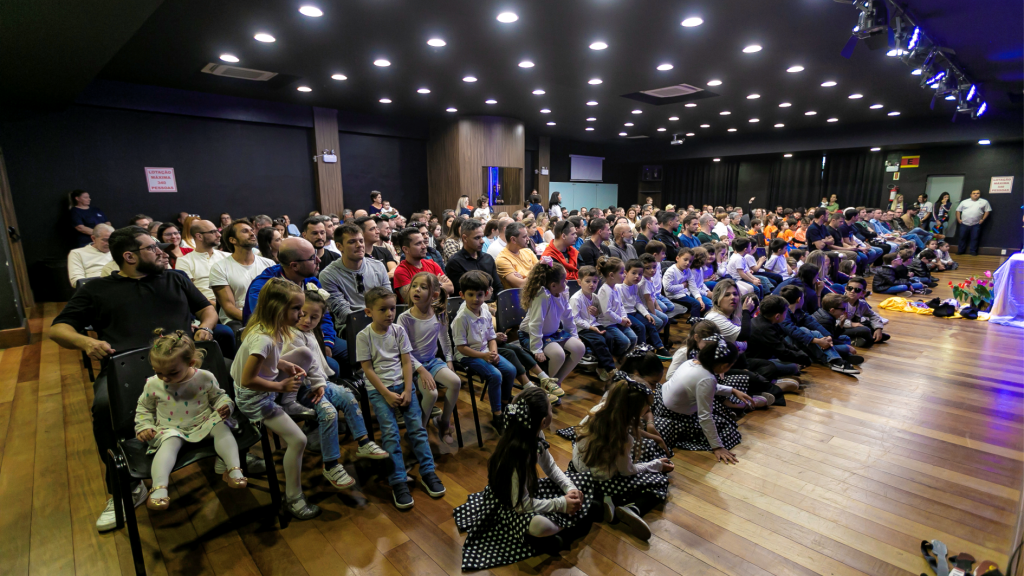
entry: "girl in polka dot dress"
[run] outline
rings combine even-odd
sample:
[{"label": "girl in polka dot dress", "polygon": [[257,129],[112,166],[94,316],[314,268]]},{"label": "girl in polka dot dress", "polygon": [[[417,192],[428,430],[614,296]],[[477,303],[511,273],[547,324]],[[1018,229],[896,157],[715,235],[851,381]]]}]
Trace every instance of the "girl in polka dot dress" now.
[{"label": "girl in polka dot dress", "polygon": [[[530,387],[519,394],[505,410],[505,430],[488,463],[488,485],[483,491],[470,495],[465,503],[454,510],[454,519],[459,530],[469,532],[463,547],[462,570],[479,570],[516,563],[544,552],[554,554],[561,550],[563,542],[557,534],[587,518],[593,496],[593,479],[590,473],[562,473],[550,454],[542,431],[552,422],[551,408],[546,393],[538,387]],[[542,479],[537,478],[538,463],[547,477]]]},{"label": "girl in polka dot dress", "polygon": [[244,488],[248,484],[239,467],[239,450],[230,428],[235,423],[229,419],[234,407],[233,402],[219,386],[213,374],[199,368],[204,355],[203,351],[197,350],[192,340],[180,330],[165,336],[160,328],[156,330],[157,335],[150,352],[150,362],[155,374],[147,380],[143,392],[138,401],[135,418],[137,439],[149,445],[148,454],[155,454],[151,467],[152,486],[146,506],[153,510],[165,510],[169,505],[167,483],[181,447],[186,443],[197,443],[212,435],[217,453],[229,467],[222,477],[230,488]]}]

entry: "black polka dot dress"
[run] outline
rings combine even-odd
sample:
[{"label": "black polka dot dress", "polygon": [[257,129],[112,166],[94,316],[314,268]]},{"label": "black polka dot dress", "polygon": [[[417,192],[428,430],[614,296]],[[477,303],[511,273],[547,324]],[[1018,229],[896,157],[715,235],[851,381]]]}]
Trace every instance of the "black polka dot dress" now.
[{"label": "black polka dot dress", "polygon": [[[660,389],[655,394],[654,412],[655,416],[655,426],[669,447],[693,451],[710,451],[711,447],[700,424],[698,412],[688,415],[673,412],[664,405]],[[715,423],[720,440],[725,448],[732,449],[741,442],[741,435],[735,422],[730,416],[730,408],[724,404],[724,397],[714,396],[712,418]],[[728,374],[718,380],[722,384],[746,393],[749,386],[749,377],[743,374]],[[728,398],[735,403],[740,401],[734,395]]]}]

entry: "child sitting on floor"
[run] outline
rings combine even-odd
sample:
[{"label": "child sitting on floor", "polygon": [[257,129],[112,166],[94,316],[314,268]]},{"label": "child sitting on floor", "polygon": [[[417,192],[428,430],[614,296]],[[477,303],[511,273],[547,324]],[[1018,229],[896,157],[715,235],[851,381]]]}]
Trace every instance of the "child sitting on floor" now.
[{"label": "child sitting on floor", "polygon": [[938,241],[935,250],[937,261],[941,263],[946,270],[955,270],[960,266],[951,257],[949,248],[949,244],[945,241]]},{"label": "child sitting on floor", "polygon": [[872,290],[878,294],[898,294],[905,291],[912,290],[916,293],[923,293],[924,286],[917,282],[911,282],[906,275],[906,270],[898,253],[889,253],[882,257],[883,264],[875,268],[872,283]]},{"label": "child sitting on floor", "polygon": [[913,273],[916,280],[922,284],[930,288],[934,288],[937,284],[938,280],[930,275],[931,272],[930,267],[936,256],[935,252],[929,249],[926,249],[918,254],[918,255],[911,263],[907,264],[908,269]]},{"label": "child sitting on floor", "polygon": [[850,375],[859,374],[860,370],[853,366],[852,363],[862,363],[863,358],[849,354],[845,347],[841,350],[835,346],[830,334],[816,321],[813,315],[803,310],[803,289],[794,285],[787,285],[780,290],[780,294],[789,304],[789,310],[785,318],[779,325],[793,343],[818,363],[826,365],[833,371]]},{"label": "child sitting on floor", "polygon": [[844,324],[856,347],[870,347],[876,343],[888,341],[891,336],[883,331],[883,327],[888,321],[877,314],[864,299],[867,289],[867,281],[861,277],[855,276],[850,278],[845,289],[846,307],[846,320]]}]

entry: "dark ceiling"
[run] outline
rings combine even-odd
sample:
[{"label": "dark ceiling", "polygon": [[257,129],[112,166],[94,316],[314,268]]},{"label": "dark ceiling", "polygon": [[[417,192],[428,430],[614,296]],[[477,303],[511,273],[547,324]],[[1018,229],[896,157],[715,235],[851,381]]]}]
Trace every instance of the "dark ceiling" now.
[{"label": "dark ceiling", "polygon": [[[830,134],[852,125],[885,127],[891,111],[899,112],[892,125],[953,117],[954,103],[941,101],[930,111],[931,94],[904,63],[859,44],[851,60],[839,56],[857,16],[852,6],[827,0],[725,0],[697,2],[602,0],[417,1],[383,0],[259,2],[178,0],[161,4],[104,67],[99,78],[389,115],[444,118],[450,105],[460,114],[500,115],[523,119],[531,132],[580,140],[615,141],[619,132],[668,140],[672,133],[696,133],[691,142],[754,138],[789,130]],[[981,5],[961,0],[931,0],[907,7],[930,36],[957,51],[956,60],[982,89],[991,109],[981,123],[1019,122],[1024,74],[1024,9],[1020,0],[994,0]],[[627,94],[686,82],[717,94],[686,108],[683,102],[659,106],[621,97]],[[285,77],[268,83],[222,78],[199,72],[226,52],[240,58],[236,66],[280,73]],[[322,8],[324,16],[312,19],[297,12],[303,4]],[[503,11],[515,12],[520,19],[507,25],[495,19]],[[275,36],[275,43],[257,42],[252,36],[262,32]],[[704,25],[688,28],[679,22],[696,15]],[[429,38],[441,38],[448,44],[440,49],[426,45]],[[607,42],[608,48],[597,52],[587,47],[594,41]],[[741,50],[754,43],[764,48],[749,55]],[[373,65],[379,57],[391,61],[389,68]],[[806,67],[801,73],[786,73],[794,64]],[[517,66],[524,59],[536,63],[531,69]],[[674,65],[671,71],[656,70],[662,62]],[[712,89],[705,84],[714,78],[724,83]],[[467,74],[479,78],[474,84],[461,81]],[[87,53],[96,48],[91,44],[74,48]],[[347,81],[331,80],[335,73],[347,75]]]}]

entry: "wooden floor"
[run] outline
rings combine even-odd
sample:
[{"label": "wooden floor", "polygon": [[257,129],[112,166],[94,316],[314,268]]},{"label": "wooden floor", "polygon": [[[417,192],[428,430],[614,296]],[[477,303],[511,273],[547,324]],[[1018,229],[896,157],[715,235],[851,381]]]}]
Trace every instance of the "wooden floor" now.
[{"label": "wooden floor", "polygon": [[[1010,547],[1024,459],[1024,374],[1021,330],[980,322],[885,311],[893,340],[868,351],[859,379],[812,367],[805,376],[807,390],[787,397],[789,406],[756,413],[743,419],[739,466],[717,465],[707,453],[677,452],[668,503],[648,516],[655,536],[644,544],[614,526],[598,525],[559,558],[541,557],[491,571],[495,574],[724,575],[916,575],[928,571],[918,549],[922,539],[942,539],[953,553],[964,551],[1005,565]],[[422,576],[460,573],[462,535],[455,529],[451,510],[486,485],[486,461],[495,444],[492,431],[485,426],[486,447],[477,450],[466,391],[460,404],[468,448],[436,461],[448,495],[436,501],[415,487],[416,508],[400,513],[389,502],[390,491],[362,465],[351,467],[363,489],[339,496],[319,474],[320,456],[307,455],[303,490],[325,511],[318,519],[277,528],[268,515],[269,496],[264,479],[253,479],[250,490],[228,490],[212,471],[212,460],[186,468],[171,476],[172,508],[161,514],[137,509],[149,574],[386,575]],[[45,334],[60,305],[46,304],[31,319],[34,344],[2,351],[0,373],[0,574],[130,575],[132,565],[125,531],[98,535],[93,525],[107,498],[90,426],[92,389],[76,352],[60,349]],[[592,377],[573,375],[551,429],[575,424],[599,396]],[[944,274],[936,296],[949,296],[945,281],[997,268],[997,257],[962,257],[962,269]],[[553,454],[563,468],[569,461],[571,446],[550,432]]]}]

